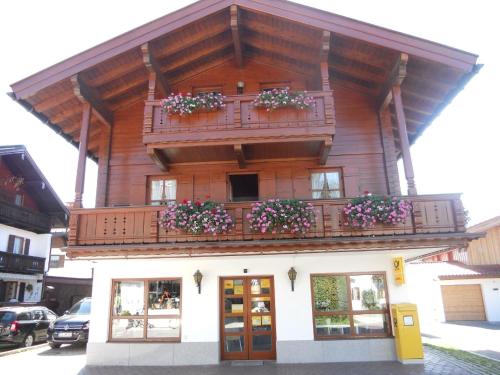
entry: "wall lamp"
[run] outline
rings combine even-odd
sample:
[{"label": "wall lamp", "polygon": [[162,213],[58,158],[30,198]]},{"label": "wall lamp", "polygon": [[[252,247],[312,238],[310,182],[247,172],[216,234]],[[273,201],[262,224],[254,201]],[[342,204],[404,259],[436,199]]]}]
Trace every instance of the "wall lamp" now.
[{"label": "wall lamp", "polygon": [[195,283],[198,288],[198,292],[200,295],[201,291],[201,283],[203,276],[199,269],[193,275]]},{"label": "wall lamp", "polygon": [[296,279],[297,273],[293,266],[292,266],[288,272],[288,276],[291,282],[291,290],[294,291],[294,283]]},{"label": "wall lamp", "polygon": [[243,94],[243,91],[245,84],[243,81],[238,81],[237,84],[237,94],[239,94],[239,95]]}]

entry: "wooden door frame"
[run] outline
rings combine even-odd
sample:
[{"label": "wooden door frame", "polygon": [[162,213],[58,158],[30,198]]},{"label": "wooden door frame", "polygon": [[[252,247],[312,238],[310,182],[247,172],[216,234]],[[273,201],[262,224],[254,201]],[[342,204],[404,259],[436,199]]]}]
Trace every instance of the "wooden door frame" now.
[{"label": "wooden door frame", "polygon": [[[277,339],[276,334],[276,305],[275,300],[274,275],[240,275],[236,276],[219,276],[219,321],[220,343],[220,360],[276,360],[276,343]],[[269,278],[271,285],[270,291],[271,317],[272,321],[271,330],[272,343],[270,352],[251,352],[251,345],[251,315],[249,312],[251,295],[248,281],[255,278]],[[244,312],[244,334],[245,350],[227,358],[224,348],[225,343],[224,324],[224,280],[229,279],[244,279],[244,292],[243,296]],[[234,333],[235,336],[241,336],[241,334]]]}]

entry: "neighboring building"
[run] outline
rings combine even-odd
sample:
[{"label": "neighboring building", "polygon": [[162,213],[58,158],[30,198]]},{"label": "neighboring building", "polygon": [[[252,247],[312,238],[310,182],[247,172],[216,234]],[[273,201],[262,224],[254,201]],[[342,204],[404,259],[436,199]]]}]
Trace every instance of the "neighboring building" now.
[{"label": "neighboring building", "polygon": [[484,237],[473,240],[466,247],[434,254],[408,267],[409,273],[413,275],[410,279],[410,284],[414,287],[420,314],[428,321],[471,321],[475,320],[500,322],[500,215],[466,229],[468,233],[485,233]]},{"label": "neighboring building", "polygon": [[90,297],[92,288],[92,261],[68,259],[66,255],[67,241],[67,231],[52,232],[52,247],[50,255],[49,268],[46,274],[45,281],[45,299],[47,306],[60,316],[74,304],[85,297]]},{"label": "neighboring building", "polygon": [[[275,359],[279,362],[366,361],[395,360],[390,304],[406,302],[411,298],[407,284],[397,285],[393,257],[411,258],[463,245],[480,235],[465,233],[463,206],[458,194],[417,196],[409,147],[442,109],[479,69],[473,54],[287,1],[228,1],[202,0],[86,51],[12,85],[14,99],[79,148],[75,203],[71,211],[67,254],[70,258],[94,260],[91,327],[87,356],[88,364],[161,365],[208,364],[228,359]],[[412,212],[403,224],[379,224],[369,229],[351,229],[343,212],[350,199],[370,190],[373,194],[401,196],[396,160],[403,158]],[[235,225],[231,231],[215,235],[198,235],[161,228],[159,221],[163,210],[175,201],[208,199],[224,204]],[[252,202],[276,198],[305,200],[314,206],[315,223],[305,236],[282,233],[262,233],[251,229],[247,216],[252,213]],[[171,93],[225,94],[225,107],[199,111],[190,115],[166,115],[159,99]],[[315,105],[303,110],[290,106],[269,111],[253,105],[258,93],[287,87],[294,91],[307,90]],[[81,208],[86,156],[98,162],[96,208]]]},{"label": "neighboring building", "polygon": [[24,146],[0,146],[0,303],[14,301],[37,303],[42,299],[44,273],[48,268],[51,245],[51,228],[66,226],[69,213],[34,162]]}]

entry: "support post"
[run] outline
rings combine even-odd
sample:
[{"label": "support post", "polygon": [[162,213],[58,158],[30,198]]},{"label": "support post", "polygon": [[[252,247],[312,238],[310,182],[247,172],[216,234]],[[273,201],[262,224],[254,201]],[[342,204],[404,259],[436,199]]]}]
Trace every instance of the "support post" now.
[{"label": "support post", "polygon": [[85,175],[86,165],[86,159],[88,142],[88,138],[90,126],[91,112],[92,108],[90,104],[87,102],[82,104],[82,120],[80,133],[79,154],[76,178],[75,189],[75,193],[74,208],[82,208],[82,201],[84,190]]},{"label": "support post", "polygon": [[392,94],[396,116],[401,152],[408,189],[408,195],[416,195],[417,193],[415,185],[413,166],[409,147],[409,142],[406,125],[406,121],[401,94],[401,88],[398,84],[392,87]]},{"label": "support post", "polygon": [[101,131],[101,138],[99,146],[98,173],[97,180],[96,203],[96,207],[107,207],[107,194],[109,161],[111,142],[111,129],[107,128],[103,128]]}]

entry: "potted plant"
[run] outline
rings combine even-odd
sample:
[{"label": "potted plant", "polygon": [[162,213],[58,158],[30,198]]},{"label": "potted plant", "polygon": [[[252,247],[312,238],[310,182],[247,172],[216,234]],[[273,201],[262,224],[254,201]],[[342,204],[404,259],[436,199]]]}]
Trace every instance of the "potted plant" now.
[{"label": "potted plant", "polygon": [[345,206],[343,210],[346,220],[345,225],[358,229],[362,229],[374,226],[376,223],[389,224],[393,225],[404,222],[410,216],[412,209],[412,205],[410,201],[394,197],[374,196],[367,192],[364,195],[353,199]]},{"label": "potted plant", "polygon": [[311,203],[307,203],[296,199],[285,200],[275,199],[270,199],[264,202],[257,202],[252,204],[251,211],[246,217],[250,224],[250,227],[253,231],[263,233],[282,233],[305,234],[310,230],[314,223],[315,217],[314,208]]},{"label": "potted plant", "polygon": [[161,100],[161,104],[164,111],[169,115],[177,114],[183,116],[190,115],[195,112],[200,110],[213,111],[219,110],[225,107],[225,102],[224,104],[225,97],[220,93],[213,92],[215,93],[201,93],[194,96],[190,93],[184,94],[181,93],[177,94],[172,94],[166,98]]},{"label": "potted plant", "polygon": [[194,202],[183,199],[182,203],[170,205],[165,210],[161,212],[159,222],[161,227],[169,231],[183,231],[187,233],[196,235],[203,234],[212,234],[214,235],[226,233],[231,230],[234,225],[231,217],[221,204],[208,200],[203,202],[199,201]]},{"label": "potted plant", "polygon": [[272,111],[279,108],[286,107],[293,107],[300,110],[311,108],[314,104],[314,98],[310,96],[309,97],[305,91],[290,92],[288,87],[283,89],[275,89],[263,91],[258,94],[253,103],[255,107],[259,107],[266,108],[267,111]]}]

